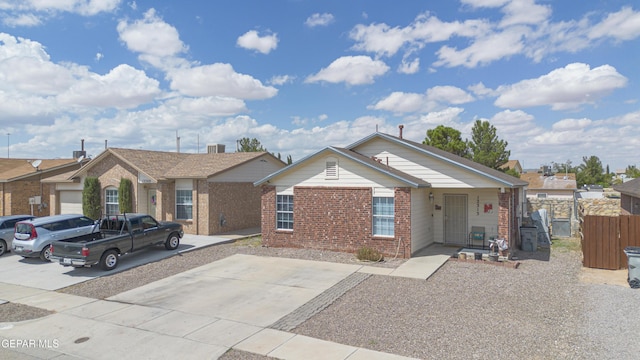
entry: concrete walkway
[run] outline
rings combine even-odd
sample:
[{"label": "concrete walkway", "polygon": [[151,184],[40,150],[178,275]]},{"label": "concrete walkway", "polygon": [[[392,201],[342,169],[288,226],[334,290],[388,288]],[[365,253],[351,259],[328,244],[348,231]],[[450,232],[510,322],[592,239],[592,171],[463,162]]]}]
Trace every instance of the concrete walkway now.
[{"label": "concrete walkway", "polygon": [[231,348],[281,359],[408,359],[398,355],[383,353],[294,334],[288,331],[323,309],[344,293],[372,274],[381,274],[426,279],[446,261],[443,249],[433,248],[428,251],[429,255],[412,258],[396,269],[293,259],[235,255],[117,295],[103,301],[12,284],[0,283],[0,299],[56,311],[51,316],[17,323],[0,323],[0,358],[68,359],[147,358],[216,359]]}]

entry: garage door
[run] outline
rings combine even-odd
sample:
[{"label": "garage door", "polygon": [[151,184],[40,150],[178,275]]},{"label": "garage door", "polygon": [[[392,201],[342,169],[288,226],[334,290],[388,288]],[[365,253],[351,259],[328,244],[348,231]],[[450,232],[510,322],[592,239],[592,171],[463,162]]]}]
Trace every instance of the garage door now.
[{"label": "garage door", "polygon": [[60,214],[82,214],[82,191],[75,191],[67,190],[65,191],[60,191]]}]

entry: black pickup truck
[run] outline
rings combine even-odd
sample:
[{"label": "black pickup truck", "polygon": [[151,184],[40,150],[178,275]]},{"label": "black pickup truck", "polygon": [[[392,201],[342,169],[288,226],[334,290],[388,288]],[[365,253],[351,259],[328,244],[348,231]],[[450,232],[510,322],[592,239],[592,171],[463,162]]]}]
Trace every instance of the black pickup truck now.
[{"label": "black pickup truck", "polygon": [[181,224],[169,222],[159,222],[149,215],[132,213],[113,216],[108,216],[100,221],[100,231],[93,239],[77,241],[71,240],[54,241],[50,246],[51,253],[50,260],[59,263],[64,266],[81,267],[89,267],[98,263],[103,270],[111,270],[117,267],[119,256],[156,245],[164,245],[167,250],[173,250],[177,248],[184,233]]}]

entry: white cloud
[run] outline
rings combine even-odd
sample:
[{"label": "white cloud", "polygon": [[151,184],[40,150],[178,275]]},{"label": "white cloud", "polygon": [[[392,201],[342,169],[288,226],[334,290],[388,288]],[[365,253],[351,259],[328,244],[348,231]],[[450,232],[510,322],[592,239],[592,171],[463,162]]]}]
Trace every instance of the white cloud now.
[{"label": "white cloud", "polygon": [[339,58],[334,61],[327,67],[322,69],[316,74],[310,76],[305,79],[305,83],[310,83],[323,81],[333,83],[337,83],[344,82],[349,85],[355,85],[372,84],[376,77],[382,76],[389,70],[389,66],[379,60],[374,60],[367,56],[345,56]]},{"label": "white cloud", "polygon": [[601,22],[592,27],[589,33],[589,37],[595,39],[606,37],[610,37],[619,40],[631,40],[640,36],[640,12],[636,12],[630,7],[623,7],[621,10],[615,13],[611,13]]},{"label": "white cloud", "polygon": [[278,86],[293,82],[295,80],[295,76],[285,75],[276,75],[278,76],[273,76],[268,82],[269,84]]},{"label": "white cloud", "polygon": [[502,10],[505,15],[500,24],[501,27],[524,24],[537,24],[545,22],[551,16],[551,8],[547,5],[540,5],[535,3],[535,0],[514,0],[507,3]]},{"label": "white cloud", "polygon": [[171,57],[187,51],[188,47],[180,40],[178,32],[176,28],[168,24],[156,15],[156,11],[153,8],[144,13],[144,18],[130,23],[125,20],[120,21],[117,26],[117,30],[120,36],[120,40],[124,42],[129,50],[154,58]]},{"label": "white cloud", "polygon": [[570,131],[581,130],[587,127],[593,123],[590,119],[583,118],[581,119],[564,119],[553,124],[551,130],[560,132],[565,131]]},{"label": "white cloud", "polygon": [[617,72],[615,68],[609,65],[604,65],[591,69],[588,64],[574,63],[553,71],[536,79],[527,79],[511,85],[503,85],[496,90],[500,95],[495,102],[495,106],[517,108],[540,106],[550,106],[555,110],[563,110],[576,108],[584,104],[592,104],[606,96],[614,90],[625,86],[627,82],[626,78]]},{"label": "white cloud", "polygon": [[260,81],[248,75],[235,72],[233,68],[230,64],[217,63],[215,64],[173,70],[167,75],[171,82],[171,88],[189,96],[219,96],[250,100],[270,98],[276,96],[278,90],[272,87],[263,85]]},{"label": "white cloud", "polygon": [[78,14],[82,16],[92,16],[106,12],[114,12],[120,4],[122,0],[63,0],[59,1],[47,0],[5,0],[0,3],[0,7],[3,11],[2,22],[7,26],[13,27],[22,26],[28,26],[28,27],[41,25],[49,18],[56,16],[57,13],[64,12]]},{"label": "white cloud", "polygon": [[318,26],[327,26],[332,23],[334,22],[334,16],[329,13],[325,13],[321,14],[319,13],[315,13],[308,17],[305,22],[305,25],[312,28]]},{"label": "white cloud", "polygon": [[158,81],[147,77],[145,73],[128,65],[119,65],[107,74],[102,76],[95,74],[90,74],[72,85],[69,89],[58,96],[59,104],[68,105],[76,105],[99,108],[116,108],[121,109],[134,108],[142,104],[150,102],[161,93]]},{"label": "white cloud", "polygon": [[471,91],[473,93],[478,97],[482,98],[488,96],[497,96],[497,95],[494,90],[491,89],[486,87],[481,81],[480,83],[474,84],[467,87],[467,89]]},{"label": "white cloud", "polygon": [[424,108],[425,98],[423,94],[398,92],[394,92],[389,95],[368,108],[376,110],[384,110],[396,113],[402,113],[417,112]]},{"label": "white cloud", "polygon": [[457,105],[467,103],[475,100],[472,96],[461,89],[453,86],[436,86],[427,90],[425,94],[397,92],[393,92],[387,97],[368,107],[369,109],[389,111],[395,113],[428,112],[450,105]]},{"label": "white cloud", "polygon": [[259,52],[263,54],[269,54],[271,51],[276,49],[278,44],[278,39],[277,34],[273,34],[262,36],[260,36],[256,30],[251,30],[240,36],[237,40],[237,45],[243,48],[250,50],[254,50]]},{"label": "white cloud", "polygon": [[408,74],[413,74],[418,72],[420,68],[420,59],[418,58],[413,59],[412,61],[408,62],[403,57],[402,63],[399,65],[398,70],[399,73]]}]

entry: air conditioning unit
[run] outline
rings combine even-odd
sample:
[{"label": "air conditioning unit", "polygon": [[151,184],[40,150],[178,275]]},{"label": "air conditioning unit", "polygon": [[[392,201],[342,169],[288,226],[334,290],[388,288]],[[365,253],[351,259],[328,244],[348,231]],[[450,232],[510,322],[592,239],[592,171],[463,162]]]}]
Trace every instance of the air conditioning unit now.
[{"label": "air conditioning unit", "polygon": [[41,203],[41,196],[34,196],[29,198],[29,205],[40,205]]},{"label": "air conditioning unit", "polygon": [[225,151],[225,145],[223,144],[213,144],[207,146],[207,153],[211,154],[212,153],[224,153]]}]

